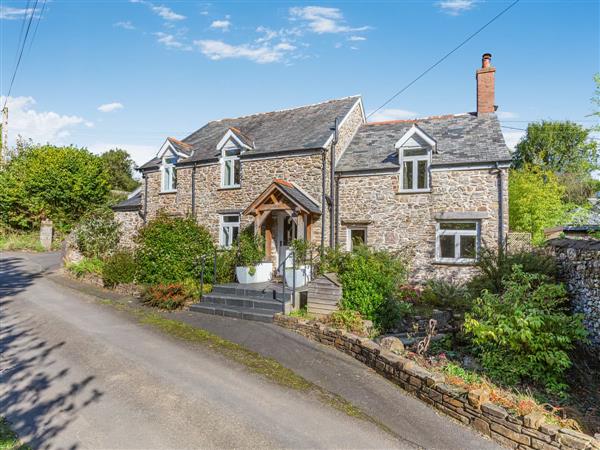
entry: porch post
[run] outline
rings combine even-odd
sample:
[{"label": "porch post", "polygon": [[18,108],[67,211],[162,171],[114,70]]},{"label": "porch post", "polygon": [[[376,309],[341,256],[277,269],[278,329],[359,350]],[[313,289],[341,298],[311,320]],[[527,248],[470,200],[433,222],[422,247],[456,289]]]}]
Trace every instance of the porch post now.
[{"label": "porch post", "polygon": [[271,261],[272,253],[272,236],[271,225],[270,220],[267,220],[265,228],[265,246],[266,257],[267,261]]}]

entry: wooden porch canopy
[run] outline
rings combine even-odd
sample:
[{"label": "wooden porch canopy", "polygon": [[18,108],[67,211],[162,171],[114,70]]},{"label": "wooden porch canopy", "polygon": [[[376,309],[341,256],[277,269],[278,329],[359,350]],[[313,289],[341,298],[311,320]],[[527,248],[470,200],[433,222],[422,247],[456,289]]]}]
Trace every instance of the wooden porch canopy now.
[{"label": "wooden porch canopy", "polygon": [[[312,216],[319,216],[321,212],[320,206],[316,203],[294,184],[281,179],[275,179],[243,212],[244,215],[253,215],[255,219],[255,228],[256,232],[260,232],[261,227],[272,211],[283,211],[290,215],[296,224],[299,230],[303,230],[305,225],[310,226]],[[309,238],[311,233],[307,233]]]}]

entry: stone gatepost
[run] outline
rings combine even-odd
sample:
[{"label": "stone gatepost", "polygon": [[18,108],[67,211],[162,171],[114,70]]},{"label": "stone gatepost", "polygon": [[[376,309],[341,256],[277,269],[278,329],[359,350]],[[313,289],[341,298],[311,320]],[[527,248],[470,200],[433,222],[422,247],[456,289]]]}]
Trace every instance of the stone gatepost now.
[{"label": "stone gatepost", "polygon": [[51,220],[44,220],[41,222],[40,233],[40,242],[42,246],[45,250],[50,250],[52,245],[53,235],[53,224]]}]

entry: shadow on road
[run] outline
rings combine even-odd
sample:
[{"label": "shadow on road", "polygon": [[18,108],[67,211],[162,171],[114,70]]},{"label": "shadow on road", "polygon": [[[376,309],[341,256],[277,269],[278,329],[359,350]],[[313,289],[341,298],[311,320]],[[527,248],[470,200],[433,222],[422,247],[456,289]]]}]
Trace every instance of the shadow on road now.
[{"label": "shadow on road", "polygon": [[[45,449],[56,446],[52,441],[75,420],[79,411],[102,398],[104,393],[94,388],[94,376],[90,375],[82,378],[77,378],[71,374],[69,367],[60,367],[53,355],[65,345],[64,341],[54,342],[40,333],[35,317],[27,317],[17,312],[16,303],[25,300],[15,296],[31,286],[42,273],[29,273],[23,269],[24,258],[3,258],[0,275],[0,413],[10,421],[13,429],[33,447]],[[67,448],[74,449],[78,448],[78,443],[74,442]]]}]

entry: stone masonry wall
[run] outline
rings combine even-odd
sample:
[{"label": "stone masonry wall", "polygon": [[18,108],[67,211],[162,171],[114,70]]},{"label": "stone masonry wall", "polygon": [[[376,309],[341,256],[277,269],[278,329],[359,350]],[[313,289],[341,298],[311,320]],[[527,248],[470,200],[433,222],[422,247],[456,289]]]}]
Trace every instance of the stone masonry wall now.
[{"label": "stone masonry wall", "polygon": [[469,391],[459,387],[445,383],[445,378],[442,374],[424,369],[411,360],[387,351],[369,339],[359,337],[347,332],[304,319],[277,314],[274,319],[275,324],[294,331],[310,339],[335,348],[360,361],[434,408],[491,438],[508,448],[523,450],[535,449],[540,450],[600,449],[600,442],[590,436],[568,429],[545,423],[542,415],[534,413],[524,416],[514,416],[501,407],[489,402],[487,393],[481,389]]},{"label": "stone masonry wall", "polygon": [[600,240],[555,239],[548,242],[549,251],[555,256],[558,264],[560,277],[566,283],[574,312],[584,313],[584,324],[589,333],[589,337],[593,347],[600,349]]},{"label": "stone masonry wall", "polygon": [[134,245],[134,238],[138,230],[143,224],[143,220],[138,211],[116,211],[114,214],[115,219],[120,225],[120,234],[119,247],[124,248],[132,248]]},{"label": "stone masonry wall", "polygon": [[[433,277],[464,281],[476,273],[476,269],[472,266],[452,265],[435,263],[435,243],[436,225],[435,214],[445,212],[480,212],[487,213],[487,217],[481,220],[481,244],[496,248],[498,236],[498,210],[497,177],[489,173],[488,168],[478,170],[463,170],[431,171],[431,192],[410,194],[399,193],[399,177],[395,175],[375,175],[360,177],[345,177],[340,180],[340,215],[341,223],[339,235],[340,244],[345,247],[349,223],[362,222],[367,224],[367,238],[368,244],[378,248],[407,251],[412,258],[412,281],[419,281]],[[504,230],[508,231],[508,210],[507,171],[503,169],[504,205]]]}]

